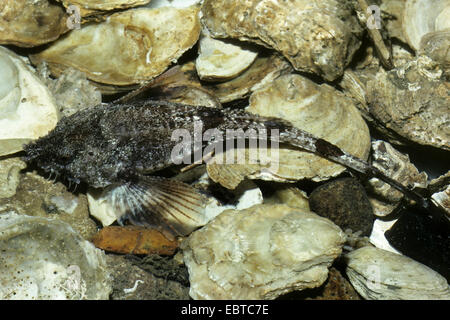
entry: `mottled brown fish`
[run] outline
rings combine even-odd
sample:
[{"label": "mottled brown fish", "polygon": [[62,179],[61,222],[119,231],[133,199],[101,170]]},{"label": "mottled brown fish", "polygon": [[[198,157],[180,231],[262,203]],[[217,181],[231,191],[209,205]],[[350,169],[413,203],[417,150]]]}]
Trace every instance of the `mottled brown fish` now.
[{"label": "mottled brown fish", "polygon": [[[174,234],[184,235],[192,231],[182,222],[188,219],[199,221],[204,219],[203,213],[204,199],[194,188],[186,184],[166,178],[146,175],[173,165],[172,151],[179,142],[171,139],[175,129],[184,129],[194,136],[195,123],[200,124],[202,132],[215,128],[221,131],[244,129],[267,130],[268,135],[274,129],[278,129],[279,134],[270,139],[309,151],[362,173],[378,177],[405,192],[409,192],[396,182],[383,175],[375,168],[335,146],[306,132],[294,127],[286,121],[274,118],[262,117],[236,109],[219,109],[190,106],[159,101],[148,101],[131,104],[120,104],[102,105],[81,111],[60,121],[55,129],[46,136],[41,138],[25,147],[26,161],[36,163],[40,168],[77,184],[83,182],[94,188],[105,188],[110,190],[108,200],[117,213],[119,224],[128,218],[133,224],[165,226]],[[199,147],[192,139],[191,150],[203,149],[213,141],[203,141]]]}]

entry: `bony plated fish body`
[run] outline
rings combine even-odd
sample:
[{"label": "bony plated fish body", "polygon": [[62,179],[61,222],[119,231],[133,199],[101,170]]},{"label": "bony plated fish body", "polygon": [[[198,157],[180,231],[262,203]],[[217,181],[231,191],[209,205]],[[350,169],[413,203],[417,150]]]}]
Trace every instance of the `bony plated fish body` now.
[{"label": "bony plated fish body", "polygon": [[[180,142],[172,138],[174,131],[181,130],[193,136],[202,136],[208,130],[214,129],[223,132],[230,130],[265,130],[270,140],[309,151],[362,173],[377,177],[399,189],[415,200],[423,200],[418,196],[384,175],[366,162],[351,155],[334,145],[292,126],[289,122],[279,119],[258,116],[238,109],[220,109],[190,106],[160,101],[143,101],[132,104],[119,104],[103,105],[83,110],[69,117],[63,118],[50,133],[25,147],[26,161],[35,163],[45,170],[76,183],[84,182],[93,188],[105,188],[108,201],[114,209],[120,224],[127,218],[134,224],[162,226],[173,234],[185,235],[207,222],[203,213],[204,197],[194,188],[181,182],[165,178],[146,175],[170,166],[181,159],[172,152]],[[183,159],[191,158],[189,152],[195,153],[204,149],[214,143],[224,142],[213,135],[209,140],[204,138],[199,144],[197,139],[189,140]]]}]

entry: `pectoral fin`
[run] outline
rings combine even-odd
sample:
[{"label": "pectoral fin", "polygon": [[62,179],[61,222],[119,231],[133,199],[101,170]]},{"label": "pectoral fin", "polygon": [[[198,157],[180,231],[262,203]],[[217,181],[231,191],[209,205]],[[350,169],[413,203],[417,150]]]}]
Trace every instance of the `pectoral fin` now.
[{"label": "pectoral fin", "polygon": [[114,210],[120,224],[127,220],[136,225],[156,227],[169,232],[173,235],[187,235],[198,227],[206,224],[207,220],[204,214],[205,197],[199,193],[196,189],[182,182],[177,181],[165,178],[149,176],[142,176],[135,182],[131,182],[117,186],[111,186],[106,191],[106,198],[110,205]]}]

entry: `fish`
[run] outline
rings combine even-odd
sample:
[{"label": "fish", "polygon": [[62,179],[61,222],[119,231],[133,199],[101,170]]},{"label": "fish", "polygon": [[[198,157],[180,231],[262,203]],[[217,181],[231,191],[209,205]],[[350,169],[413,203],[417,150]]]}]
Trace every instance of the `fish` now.
[{"label": "fish", "polygon": [[[131,103],[109,103],[82,110],[68,117],[62,118],[54,129],[45,136],[25,145],[23,159],[56,176],[63,177],[71,183],[79,184],[84,183],[93,188],[98,188],[106,190],[108,202],[115,211],[119,224],[123,225],[127,220],[134,225],[157,227],[174,236],[183,236],[192,232],[192,225],[201,225],[206,221],[204,210],[206,197],[193,187],[183,182],[155,175],[159,170],[175,165],[173,150],[180,142],[172,138],[174,130],[184,130],[194,136],[199,127],[202,134],[212,128],[224,132],[228,130],[266,130],[269,139],[288,146],[310,152],[345,166],[350,169],[382,180],[392,185],[416,202],[426,201],[421,196],[388,177],[365,161],[354,156],[328,142],[294,126],[288,121],[271,117],[264,117],[235,108],[212,108],[161,101],[144,100]],[[219,141],[203,141],[199,144],[193,138],[188,149],[194,154]],[[188,153],[181,155],[185,158],[192,155]],[[277,134],[271,134],[275,129]]]}]

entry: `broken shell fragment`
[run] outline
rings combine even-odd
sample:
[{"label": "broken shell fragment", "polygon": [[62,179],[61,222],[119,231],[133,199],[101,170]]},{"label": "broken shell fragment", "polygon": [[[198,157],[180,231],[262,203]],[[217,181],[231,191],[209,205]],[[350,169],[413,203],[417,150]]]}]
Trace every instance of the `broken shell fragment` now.
[{"label": "broken shell fragment", "polygon": [[[415,166],[411,163],[407,154],[402,154],[385,141],[377,140],[372,143],[372,165],[378,169],[387,176],[399,182],[406,187],[412,189],[417,187],[425,189],[427,186],[428,175],[424,172],[420,173]],[[370,201],[374,210],[374,214],[378,216],[385,216],[393,211],[403,197],[402,193],[391,186],[375,178],[368,180],[371,187],[372,195]]]},{"label": "broken shell fragment", "polygon": [[87,25],[78,30],[74,30],[64,38],[59,40],[47,49],[30,57],[35,64],[46,60],[53,75],[59,76],[65,68],[70,66],[84,72],[90,80],[111,85],[130,85],[149,80],[159,75],[173,62],[196,43],[200,32],[200,25],[197,15],[199,9],[194,7],[181,9],[166,7],[158,9],[149,9],[145,8],[129,10],[111,15],[106,21],[98,24]]},{"label": "broken shell fragment", "polygon": [[402,24],[403,32],[410,46],[415,50],[419,50],[421,39],[430,32],[434,32],[450,28],[450,0],[437,0],[433,1],[427,0],[410,0],[405,2]]},{"label": "broken shell fragment", "polygon": [[205,35],[199,40],[199,55],[196,61],[196,67],[198,75],[202,80],[225,80],[233,78],[239,75],[253,63],[257,56],[257,53],[255,49],[245,48],[241,45],[226,42],[222,40],[217,40]]},{"label": "broken shell fragment", "polygon": [[[246,111],[263,116],[275,117],[287,120],[296,127],[311,133],[336,145],[359,158],[366,160],[370,150],[370,137],[368,128],[352,101],[328,85],[318,85],[308,79],[296,74],[291,74],[278,77],[272,84],[253,92],[250,100],[250,104]],[[248,149],[244,150],[246,154],[242,157],[246,161],[241,164],[237,163],[229,164],[228,158],[220,164],[222,155],[216,155],[207,166],[208,173],[212,179],[226,187],[233,187],[245,178],[290,182],[306,178],[316,181],[322,181],[335,176],[343,172],[346,168],[310,153],[284,148],[270,148],[267,142],[267,165],[249,162]]]},{"label": "broken shell fragment", "polygon": [[33,47],[53,41],[68,30],[67,23],[68,16],[62,7],[54,4],[47,0],[2,0],[0,4],[0,44],[11,44],[22,47]]},{"label": "broken shell fragment", "polygon": [[23,62],[20,57],[5,48],[0,47],[0,155],[7,155],[22,150],[23,144],[43,136],[55,127],[59,117],[58,110],[53,98],[47,88],[33,73],[30,67]]},{"label": "broken shell fragment", "polygon": [[362,30],[351,10],[345,3],[334,0],[297,0],[293,1],[265,0],[236,1],[222,0],[206,0],[202,7],[202,22],[213,38],[221,38],[231,37],[245,41],[251,41],[274,49],[282,53],[292,64],[296,70],[315,73],[331,81],[342,75],[344,69],[361,43],[358,37],[362,34]]},{"label": "broken shell fragment", "polygon": [[405,256],[397,254],[373,247],[364,247],[348,253],[346,257],[348,261],[346,272],[353,286],[363,298],[373,300],[419,300],[450,299],[450,291],[446,279],[436,272],[428,267]]},{"label": "broken shell fragment", "polygon": [[448,217],[450,218],[450,185],[448,185],[446,189],[440,192],[437,192],[432,195],[432,199],[441,207],[446,211]]},{"label": "broken shell fragment", "polygon": [[419,57],[394,70],[387,72],[380,70],[373,79],[367,82],[367,99],[371,115],[381,123],[389,130],[402,137],[404,142],[408,140],[424,145],[450,150],[450,115],[448,106],[450,101],[449,90],[449,83],[443,79],[443,72],[435,62],[426,56]]},{"label": "broken shell fragment", "polygon": [[345,239],[345,234],[329,220],[307,211],[282,205],[257,205],[241,211],[229,210],[225,211],[203,228],[195,232],[181,244],[185,263],[188,268],[190,281],[190,296],[194,299],[273,299],[283,294],[296,290],[317,287],[327,280],[328,268],[340,252]]}]

